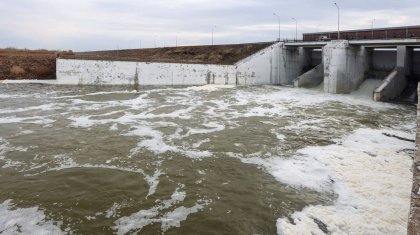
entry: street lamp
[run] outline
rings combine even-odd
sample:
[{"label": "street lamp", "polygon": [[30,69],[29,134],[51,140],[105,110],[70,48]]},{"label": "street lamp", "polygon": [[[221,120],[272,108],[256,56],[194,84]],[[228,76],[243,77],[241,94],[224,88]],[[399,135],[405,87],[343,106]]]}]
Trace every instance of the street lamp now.
[{"label": "street lamp", "polygon": [[297,41],[297,20],[294,18],[291,19],[295,21],[295,41]]},{"label": "street lamp", "polygon": [[278,40],[280,41],[281,32],[281,28],[280,17],[275,13],[272,14],[277,17],[278,21]]},{"label": "street lamp", "polygon": [[338,26],[337,35],[337,39],[340,39],[340,9],[337,3],[335,3],[333,4],[337,7],[338,15]]},{"label": "street lamp", "polygon": [[214,44],[214,29],[216,28],[215,24],[212,28],[212,47]]},{"label": "street lamp", "polygon": [[374,36],[374,30],[373,29],[374,23],[376,19],[372,19],[371,24],[371,36],[372,40]]}]

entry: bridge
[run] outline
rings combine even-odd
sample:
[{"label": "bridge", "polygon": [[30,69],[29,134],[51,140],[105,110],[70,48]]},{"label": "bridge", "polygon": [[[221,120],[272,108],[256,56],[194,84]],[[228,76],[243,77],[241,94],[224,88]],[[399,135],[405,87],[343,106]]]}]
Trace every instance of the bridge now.
[{"label": "bridge", "polygon": [[371,71],[377,71],[386,72],[387,76],[383,77],[383,82],[373,93],[374,100],[379,101],[393,100],[399,97],[412,83],[417,82],[420,77],[420,39],[414,38],[400,39],[341,40],[323,41],[280,42],[281,46],[279,50],[279,73],[280,84],[293,84],[298,87],[312,87],[320,85],[323,81],[325,92],[338,94],[347,93],[357,89],[366,78],[365,74]]}]

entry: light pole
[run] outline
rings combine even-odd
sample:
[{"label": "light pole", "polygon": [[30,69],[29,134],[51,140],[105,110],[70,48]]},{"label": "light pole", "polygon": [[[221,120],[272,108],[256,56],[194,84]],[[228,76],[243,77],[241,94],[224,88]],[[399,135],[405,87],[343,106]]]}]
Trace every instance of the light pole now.
[{"label": "light pole", "polygon": [[374,19],[376,18],[372,19],[371,24],[371,37],[373,40],[374,34],[374,30],[373,29],[374,23],[376,19]]},{"label": "light pole", "polygon": [[278,39],[280,42],[281,34],[281,26],[280,17],[275,13],[273,13],[274,17],[275,15],[278,21]]},{"label": "light pole", "polygon": [[215,24],[212,28],[212,47],[214,44],[214,29],[216,28]]},{"label": "light pole", "polygon": [[295,41],[297,41],[297,20],[294,18],[291,19],[295,21]]},{"label": "light pole", "polygon": [[338,15],[338,26],[337,35],[337,39],[340,39],[340,9],[337,3],[335,3],[333,4],[337,7]]}]

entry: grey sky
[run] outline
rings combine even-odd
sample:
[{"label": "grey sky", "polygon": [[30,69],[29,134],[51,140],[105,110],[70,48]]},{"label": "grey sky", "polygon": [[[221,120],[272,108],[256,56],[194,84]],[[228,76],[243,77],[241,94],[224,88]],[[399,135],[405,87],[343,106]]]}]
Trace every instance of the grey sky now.
[{"label": "grey sky", "polygon": [[420,0],[331,0],[296,0],[292,1],[272,0],[0,0],[0,47],[88,50],[147,47],[162,46],[174,46],[178,36],[178,45],[211,44],[211,29],[214,25],[214,39],[216,44],[268,41],[275,40],[278,34],[278,24],[273,12],[277,13],[281,18],[282,38],[294,38],[295,24],[290,18],[296,18],[298,22],[298,36],[305,32],[337,30],[337,10],[333,3],[337,1],[341,10],[341,29],[371,28],[371,20],[375,17],[374,27],[416,25],[420,24]]}]

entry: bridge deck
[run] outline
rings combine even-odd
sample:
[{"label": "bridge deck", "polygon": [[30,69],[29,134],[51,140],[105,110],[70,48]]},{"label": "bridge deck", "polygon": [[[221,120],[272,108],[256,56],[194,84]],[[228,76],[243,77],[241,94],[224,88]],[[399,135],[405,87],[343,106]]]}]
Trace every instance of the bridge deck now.
[{"label": "bridge deck", "polygon": [[[414,46],[419,47],[420,47],[420,38],[411,38],[407,39],[378,39],[368,40],[370,39],[364,40],[349,40],[349,44],[351,45],[355,45],[369,47],[394,47],[398,45]],[[299,47],[316,48],[320,48],[324,46],[329,42],[327,41],[301,41],[297,42],[285,42],[284,45],[288,47]]]}]

